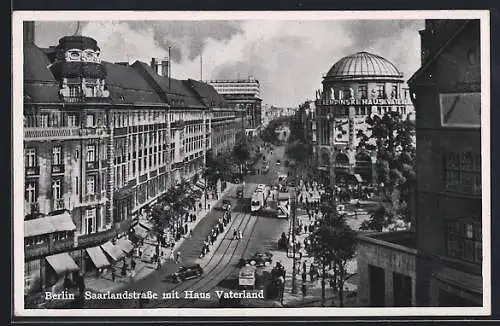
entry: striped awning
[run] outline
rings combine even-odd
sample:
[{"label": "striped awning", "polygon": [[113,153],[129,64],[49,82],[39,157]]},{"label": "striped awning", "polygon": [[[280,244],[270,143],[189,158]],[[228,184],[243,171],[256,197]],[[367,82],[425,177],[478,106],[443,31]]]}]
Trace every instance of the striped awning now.
[{"label": "striped awning", "polygon": [[118,247],[114,245],[110,241],[107,242],[100,246],[113,260],[117,261],[121,259],[124,255],[123,251]]},{"label": "striped awning", "polygon": [[134,247],[133,243],[129,240],[124,238],[120,238],[117,242],[117,246],[125,253],[127,254],[131,252],[134,248]]},{"label": "striped awning", "polygon": [[66,272],[71,272],[79,270],[78,266],[68,253],[65,252],[54,255],[46,257],[47,262],[51,265],[55,272],[59,275]]},{"label": "striped awning", "polygon": [[64,213],[56,215],[43,217],[24,221],[24,237],[29,237],[57,232],[68,231],[74,231],[76,227],[72,220],[71,216],[68,212],[64,212]]},{"label": "striped awning", "polygon": [[90,257],[96,268],[100,268],[111,265],[110,264],[110,263],[103,252],[101,248],[97,247],[91,247],[86,249],[86,250]]},{"label": "striped awning", "polygon": [[143,225],[139,223],[134,228],[134,234],[139,237],[142,238],[146,238],[148,233],[148,229],[143,226]]}]

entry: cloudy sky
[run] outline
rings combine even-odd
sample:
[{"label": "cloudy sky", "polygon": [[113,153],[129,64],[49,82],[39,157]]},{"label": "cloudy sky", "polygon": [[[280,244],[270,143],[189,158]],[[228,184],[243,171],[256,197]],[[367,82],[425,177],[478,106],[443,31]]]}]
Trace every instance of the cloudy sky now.
[{"label": "cloudy sky", "polygon": [[[261,95],[264,104],[294,107],[308,99],[313,99],[316,90],[321,87],[322,77],[336,61],[345,56],[361,51],[368,51],[382,56],[394,63],[407,79],[418,69],[420,61],[420,40],[418,31],[424,28],[424,20],[316,20],[312,21],[266,20],[204,21],[97,21],[81,22],[80,34],[96,39],[101,49],[103,59],[110,62],[138,60],[149,63],[152,57],[166,57],[170,45],[173,63],[172,77],[182,79],[191,78],[200,80],[200,54],[203,59],[203,79],[242,78],[253,76],[261,82]],[[60,37],[74,34],[78,25],[73,22],[44,22],[36,22],[35,43],[42,47],[57,44]]]}]

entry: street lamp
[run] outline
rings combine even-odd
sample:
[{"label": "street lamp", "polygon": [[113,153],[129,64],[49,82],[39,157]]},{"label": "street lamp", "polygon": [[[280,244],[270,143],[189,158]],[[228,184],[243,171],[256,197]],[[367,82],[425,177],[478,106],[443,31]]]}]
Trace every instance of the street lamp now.
[{"label": "street lamp", "polygon": [[[297,293],[296,278],[296,251],[295,238],[296,216],[296,197],[295,190],[291,190],[290,195],[291,201],[290,210],[292,221],[291,225],[292,241],[292,257],[293,261],[292,270],[292,287],[291,291],[292,295]],[[287,257],[290,258],[289,254],[289,250],[287,248]]]}]

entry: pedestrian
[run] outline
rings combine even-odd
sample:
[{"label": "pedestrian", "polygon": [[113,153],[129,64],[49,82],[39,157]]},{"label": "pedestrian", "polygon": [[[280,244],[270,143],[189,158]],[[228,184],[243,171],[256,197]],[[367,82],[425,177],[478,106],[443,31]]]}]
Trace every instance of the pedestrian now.
[{"label": "pedestrian", "polygon": [[130,263],[132,271],[134,271],[136,266],[136,263],[134,259],[131,259],[131,263]]},{"label": "pedestrian", "polygon": [[302,265],[302,268],[305,274],[307,268],[306,263],[308,261],[304,261]]},{"label": "pedestrian", "polygon": [[157,261],[156,269],[159,270],[160,270],[161,266],[161,261],[159,258]]},{"label": "pedestrian", "polygon": [[189,233],[189,237],[192,238],[193,236],[193,230],[190,230]]},{"label": "pedestrian", "polygon": [[238,238],[238,233],[236,229],[234,229],[233,234],[233,240],[237,240]]},{"label": "pedestrian", "polygon": [[171,260],[174,260],[174,254],[173,250],[171,250],[169,255],[169,259]]},{"label": "pedestrian", "polygon": [[238,238],[241,239],[243,238],[243,235],[241,230],[238,230]]},{"label": "pedestrian", "polygon": [[187,222],[184,226],[184,233],[187,234],[188,232],[188,227]]},{"label": "pedestrian", "polygon": [[206,205],[208,206],[208,210],[210,211],[210,204]]},{"label": "pedestrian", "polygon": [[176,264],[180,263],[181,252],[179,251],[177,251],[176,256]]},{"label": "pedestrian", "polygon": [[114,283],[115,279],[115,274],[114,267],[111,267],[111,274],[112,280]]},{"label": "pedestrian", "polygon": [[303,283],[301,287],[303,297],[305,297],[307,294],[307,287],[305,283]]},{"label": "pedestrian", "polygon": [[303,270],[302,275],[302,282],[305,283],[307,279],[307,274],[305,270]]}]

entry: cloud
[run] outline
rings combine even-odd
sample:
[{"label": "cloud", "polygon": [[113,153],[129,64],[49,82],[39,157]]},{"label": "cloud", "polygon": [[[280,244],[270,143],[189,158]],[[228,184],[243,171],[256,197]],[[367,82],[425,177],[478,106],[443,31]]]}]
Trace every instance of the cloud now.
[{"label": "cloud", "polygon": [[[296,106],[307,99],[313,99],[315,90],[321,88],[322,77],[334,63],[343,57],[361,51],[368,51],[386,58],[397,66],[403,73],[407,80],[420,66],[420,41],[418,30],[423,29],[423,21],[374,20],[354,21],[338,20],[302,21],[254,20],[248,21],[122,21],[88,22],[82,29],[82,34],[95,38],[101,48],[104,59],[110,61],[131,61],[140,60],[149,64],[152,57],[166,57],[170,46],[173,61],[172,76],[181,79],[190,78],[199,79],[201,74],[201,60],[203,64],[203,80],[225,78],[245,78],[251,75],[260,81],[262,102],[278,106]],[[65,23],[64,29],[56,30],[57,23],[42,23],[47,32],[39,39],[48,40],[48,36],[52,35],[52,44],[56,44],[59,37],[73,33],[75,26]]]}]

